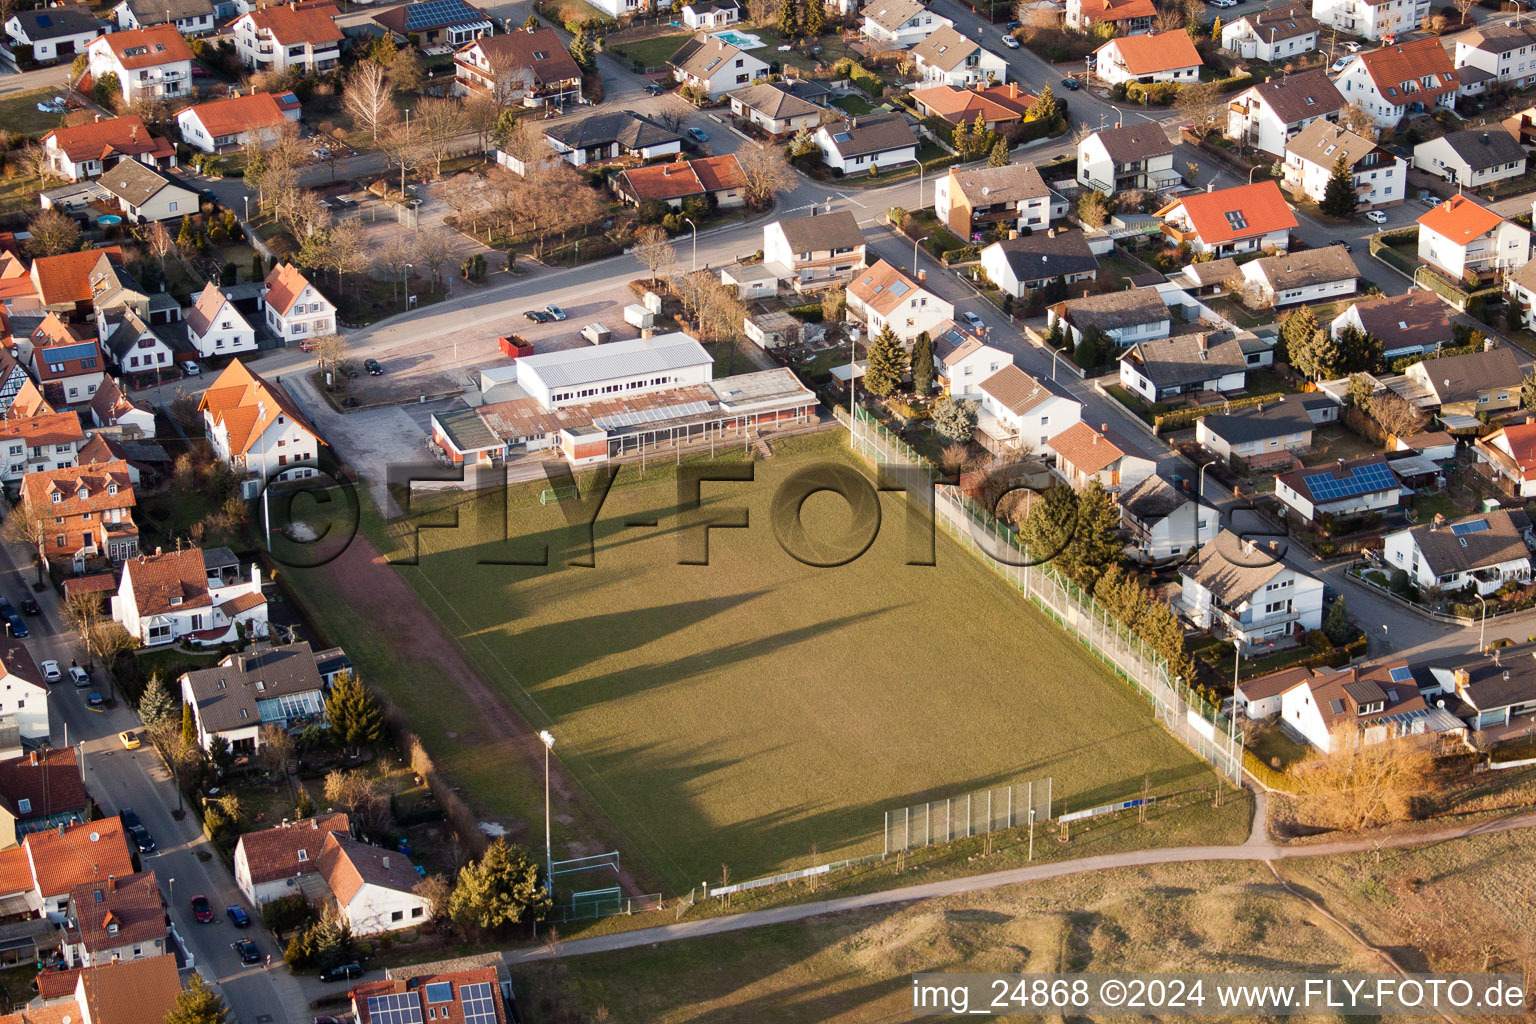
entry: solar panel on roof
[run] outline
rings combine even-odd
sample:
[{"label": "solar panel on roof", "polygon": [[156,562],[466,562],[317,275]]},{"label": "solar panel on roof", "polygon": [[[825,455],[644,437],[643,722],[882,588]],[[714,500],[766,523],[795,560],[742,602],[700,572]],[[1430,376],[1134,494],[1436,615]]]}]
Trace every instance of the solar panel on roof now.
[{"label": "solar panel on roof", "polygon": [[695,401],[678,405],[625,411],[609,415],[594,417],[593,424],[606,430],[681,417],[698,415],[711,411],[712,407],[711,403],[704,401]]},{"label": "solar panel on roof", "polygon": [[889,291],[891,295],[899,296],[903,295],[909,290],[909,286],[904,281],[895,281],[889,287]]},{"label": "solar panel on roof", "polygon": [[61,362],[88,358],[94,354],[95,346],[89,343],[80,343],[46,348],[46,353],[49,360]]},{"label": "solar panel on roof", "polygon": [[1472,521],[1453,525],[1452,530],[1453,535],[1459,537],[1476,533],[1484,532],[1490,529],[1489,523],[1484,518]]},{"label": "solar panel on roof", "polygon": [[1367,465],[1353,467],[1345,477],[1337,478],[1332,473],[1324,471],[1305,475],[1301,478],[1316,502],[1323,503],[1397,487],[1397,480],[1386,463],[1372,463]]},{"label": "solar panel on roof", "polygon": [[366,1003],[371,1024],[424,1024],[419,1000],[415,993],[400,993],[368,997]]},{"label": "solar panel on roof", "polygon": [[429,1004],[447,1002],[453,1000],[453,988],[451,982],[428,983],[425,987],[426,1000]]},{"label": "solar panel on roof", "polygon": [[496,994],[491,984],[482,982],[460,986],[460,1000],[463,1007],[465,1024],[494,1024],[497,1020],[495,1004]]},{"label": "solar panel on roof", "polygon": [[36,19],[37,25],[40,27],[51,27],[52,23],[50,15],[45,14],[39,14]]},{"label": "solar panel on roof", "polygon": [[1390,678],[1393,682],[1406,682],[1412,678],[1411,670],[1406,666],[1399,666],[1391,669],[1389,674]]},{"label": "solar panel on roof", "polygon": [[833,142],[844,143],[851,141],[851,134],[844,132],[839,132],[833,135]]}]

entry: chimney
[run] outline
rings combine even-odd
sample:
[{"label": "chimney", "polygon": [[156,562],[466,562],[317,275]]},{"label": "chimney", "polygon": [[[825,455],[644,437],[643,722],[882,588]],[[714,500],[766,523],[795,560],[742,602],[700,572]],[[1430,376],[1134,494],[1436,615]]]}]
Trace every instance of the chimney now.
[{"label": "chimney", "polygon": [[1484,347],[1484,351],[1491,351],[1495,346],[1494,340],[1491,338],[1485,338]]},{"label": "chimney", "polygon": [[1009,96],[1013,99],[1017,99],[1019,92],[1017,82],[1008,82]]},{"label": "chimney", "polygon": [[39,752],[35,750],[30,753],[30,763],[35,766],[39,764],[40,762]]},{"label": "chimney", "polygon": [[1266,75],[1264,82],[1267,84],[1271,81],[1272,77],[1273,76]]},{"label": "chimney", "polygon": [[107,882],[107,891],[110,893],[115,893],[116,887],[115,875],[109,874]]},{"label": "chimney", "polygon": [[1431,524],[1431,533],[1437,530],[1445,523],[1445,516],[1441,513],[1436,513]]},{"label": "chimney", "polygon": [[1015,240],[1019,237],[1016,229],[1010,229],[1008,235],[1009,240]]},{"label": "chimney", "polygon": [[1453,681],[1456,691],[1459,696],[1463,694],[1465,689],[1470,683],[1470,674],[1464,669],[1456,669],[1453,673]]},{"label": "chimney", "polygon": [[1056,236],[1056,229],[1052,227],[1048,228],[1047,237],[1053,240]]},{"label": "chimney", "polygon": [[1254,542],[1250,539],[1245,539],[1243,543],[1243,550],[1245,554],[1253,554],[1255,551],[1255,547]]},{"label": "chimney", "polygon": [[917,273],[918,273],[918,280],[920,284],[926,282],[926,276],[927,272],[923,269],[919,269]]},{"label": "chimney", "polygon": [[387,854],[381,858],[381,865],[383,869],[388,870],[390,866],[390,860]]},{"label": "chimney", "polygon": [[163,551],[162,547],[157,546],[154,553],[157,558],[162,555]]},{"label": "chimney", "polygon": [[1202,353],[1208,352],[1209,346],[1209,334],[1206,332],[1202,332],[1196,336],[1199,349]]},{"label": "chimney", "polygon": [[1101,423],[1100,432],[1107,434],[1108,428],[1107,423]]}]

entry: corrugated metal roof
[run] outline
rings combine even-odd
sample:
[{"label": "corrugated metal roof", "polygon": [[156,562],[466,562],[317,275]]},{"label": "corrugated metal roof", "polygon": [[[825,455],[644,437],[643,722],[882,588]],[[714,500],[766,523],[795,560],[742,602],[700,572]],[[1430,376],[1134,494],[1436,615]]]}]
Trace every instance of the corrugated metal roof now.
[{"label": "corrugated metal roof", "polygon": [[523,357],[518,361],[520,377],[531,374],[551,389],[575,386],[623,377],[674,370],[713,362],[701,344],[686,335],[678,332],[654,338],[625,341]]}]

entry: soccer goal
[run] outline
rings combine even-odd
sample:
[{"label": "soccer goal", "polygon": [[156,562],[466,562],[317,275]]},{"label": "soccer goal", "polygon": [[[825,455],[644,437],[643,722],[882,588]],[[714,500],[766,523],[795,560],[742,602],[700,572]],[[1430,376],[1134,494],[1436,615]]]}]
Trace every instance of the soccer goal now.
[{"label": "soccer goal", "polygon": [[541,491],[540,502],[542,506],[553,502],[557,502],[568,497],[578,497],[578,490],[574,485],[556,488],[547,488]]}]

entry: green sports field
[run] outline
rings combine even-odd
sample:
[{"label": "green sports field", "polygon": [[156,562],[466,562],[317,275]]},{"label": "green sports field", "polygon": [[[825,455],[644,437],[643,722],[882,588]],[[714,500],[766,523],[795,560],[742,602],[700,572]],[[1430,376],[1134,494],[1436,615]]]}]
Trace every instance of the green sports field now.
[{"label": "green sports field", "polygon": [[[774,488],[790,473],[814,460],[854,463],[829,431],[792,453],[757,462],[754,483],[705,483],[704,507],[746,506],[748,528],[710,531],[708,565],[681,565],[675,479],[641,482],[636,467],[625,467],[596,522],[593,568],[568,567],[558,558],[566,535],[560,510],[514,494],[507,514],[509,542],[491,542],[500,514],[489,510],[476,530],[465,507],[457,530],[422,531],[420,565],[399,567],[487,677],[538,728],[548,727],[559,737],[556,752],[613,824],[629,868],[673,891],[719,876],[724,863],[735,880],[879,849],[884,810],[1013,781],[1053,776],[1057,801],[1078,808],[1136,795],[1147,777],[1156,791],[1210,775],[1155,723],[1141,699],[940,532],[935,567],[907,566],[901,496],[883,495],[883,527],[866,554],[842,568],[812,568],[783,553],[769,521]],[[426,740],[439,767],[488,809],[541,822],[539,780],[515,779],[484,747],[492,738],[444,684],[391,694]],[[817,494],[802,509],[808,531],[830,537],[850,524],[842,499]],[[550,569],[476,563],[524,557],[529,543],[552,545]]]}]

